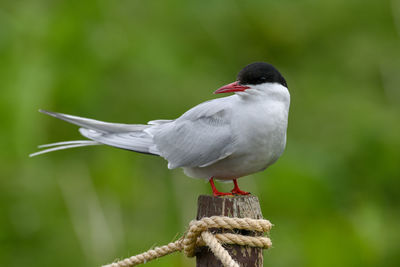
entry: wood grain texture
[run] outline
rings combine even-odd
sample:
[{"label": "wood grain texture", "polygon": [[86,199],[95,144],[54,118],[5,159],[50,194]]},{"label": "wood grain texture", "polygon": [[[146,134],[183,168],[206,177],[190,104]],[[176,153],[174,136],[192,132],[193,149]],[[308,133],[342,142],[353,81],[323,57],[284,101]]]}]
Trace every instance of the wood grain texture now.
[{"label": "wood grain texture", "polygon": [[[229,217],[261,219],[263,218],[258,198],[255,196],[250,195],[246,196],[231,196],[217,197],[206,195],[201,195],[198,199],[198,207],[197,218],[198,220],[204,217],[217,216],[225,216]],[[259,267],[263,266],[263,258],[262,249],[236,245],[223,245],[227,250],[234,260],[238,262],[240,266],[249,267]],[[196,259],[197,267],[211,267],[222,266],[222,264],[212,253],[207,247],[201,247],[196,252]],[[253,231],[239,230],[235,230],[234,232],[245,235],[254,236],[261,234]],[[233,232],[228,230],[212,229],[213,233]]]}]

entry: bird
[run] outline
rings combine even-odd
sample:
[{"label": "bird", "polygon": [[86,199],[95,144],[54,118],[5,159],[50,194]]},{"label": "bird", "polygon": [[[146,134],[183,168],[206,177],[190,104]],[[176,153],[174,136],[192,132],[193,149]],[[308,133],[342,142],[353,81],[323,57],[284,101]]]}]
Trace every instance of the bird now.
[{"label": "bird", "polygon": [[[228,96],[213,99],[195,106],[176,119],[170,120],[153,120],[145,124],[132,124],[112,123],[60,113],[43,110],[39,110],[40,112],[79,126],[80,133],[89,140],[67,141],[38,146],[46,149],[30,154],[31,157],[45,153],[69,148],[98,145],[106,145],[132,151],[159,156],[167,160],[169,169],[181,168],[188,177],[208,179],[214,196],[239,195],[246,195],[251,193],[241,190],[238,185],[237,179],[254,173],[261,172],[277,161],[284,151],[286,144],[290,95],[286,80],[274,66],[265,62],[254,62],[240,70],[235,81],[217,89],[214,94],[234,93]],[[214,180],[226,181],[233,180],[234,188],[229,192],[219,192],[214,183]]]}]

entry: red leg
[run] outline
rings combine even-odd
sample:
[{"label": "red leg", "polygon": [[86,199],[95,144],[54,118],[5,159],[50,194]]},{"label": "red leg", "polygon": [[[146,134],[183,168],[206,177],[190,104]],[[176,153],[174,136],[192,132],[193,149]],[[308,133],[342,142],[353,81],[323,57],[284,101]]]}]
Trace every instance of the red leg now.
[{"label": "red leg", "polygon": [[228,193],[220,192],[216,189],[213,179],[213,177],[211,177],[209,181],[210,184],[212,188],[213,194],[214,196],[218,196],[233,195],[232,193]]},{"label": "red leg", "polygon": [[231,191],[233,194],[243,195],[247,195],[251,193],[240,190],[236,179],[233,179],[234,187]]}]

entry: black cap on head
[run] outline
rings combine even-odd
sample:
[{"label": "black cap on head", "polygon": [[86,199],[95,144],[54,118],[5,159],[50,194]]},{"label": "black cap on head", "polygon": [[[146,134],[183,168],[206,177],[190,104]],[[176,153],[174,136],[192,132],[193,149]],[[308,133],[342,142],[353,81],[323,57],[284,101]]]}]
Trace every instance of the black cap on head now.
[{"label": "black cap on head", "polygon": [[256,62],[248,65],[241,70],[238,74],[237,79],[241,85],[255,85],[264,83],[268,82],[269,83],[278,83],[286,87],[287,87],[286,81],[280,73],[275,67],[270,64],[262,62]]}]

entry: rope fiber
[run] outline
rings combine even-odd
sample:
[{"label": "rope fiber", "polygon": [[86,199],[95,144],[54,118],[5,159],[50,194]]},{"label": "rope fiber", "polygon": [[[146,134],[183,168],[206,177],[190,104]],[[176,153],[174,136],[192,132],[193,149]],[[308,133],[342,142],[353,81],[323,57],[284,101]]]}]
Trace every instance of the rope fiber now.
[{"label": "rope fiber", "polygon": [[262,219],[238,218],[233,218],[222,216],[203,217],[201,220],[194,220],[190,222],[188,231],[179,239],[164,246],[154,248],[140,254],[103,266],[104,267],[130,267],[145,263],[152,260],[181,250],[188,257],[194,257],[196,248],[204,245],[208,246],[213,253],[222,263],[226,267],[239,267],[238,263],[234,261],[222,244],[235,244],[243,246],[248,246],[266,249],[272,246],[271,240],[267,237],[263,236],[249,236],[233,233],[222,233],[214,234],[208,229],[217,228],[232,230],[237,229],[242,230],[255,231],[260,233],[268,233],[272,226],[268,220]]}]

